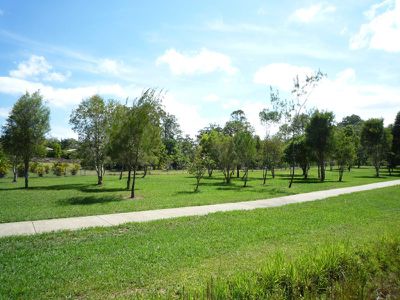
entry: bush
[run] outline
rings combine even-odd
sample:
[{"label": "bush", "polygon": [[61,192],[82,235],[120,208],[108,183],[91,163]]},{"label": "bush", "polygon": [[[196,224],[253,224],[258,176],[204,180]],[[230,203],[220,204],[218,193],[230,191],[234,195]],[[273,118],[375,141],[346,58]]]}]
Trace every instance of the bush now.
[{"label": "bush", "polygon": [[36,173],[37,173],[39,177],[43,177],[43,176],[45,172],[45,167],[41,164],[39,164],[36,168]]},{"label": "bush", "polygon": [[66,168],[68,165],[69,164],[58,162],[54,163],[52,168],[54,175],[59,176],[66,175]]},{"label": "bush", "polygon": [[29,167],[29,171],[32,173],[37,173],[37,168],[39,164],[36,162],[32,162]]},{"label": "bush", "polygon": [[6,159],[4,158],[0,158],[0,178],[3,178],[7,173],[9,166],[9,165]]},{"label": "bush", "polygon": [[50,168],[51,167],[47,164],[45,165],[44,166],[44,170],[46,174],[49,174]]},{"label": "bush", "polygon": [[70,169],[71,175],[76,175],[80,169],[81,168],[80,164],[74,164],[71,169],[71,171]]}]

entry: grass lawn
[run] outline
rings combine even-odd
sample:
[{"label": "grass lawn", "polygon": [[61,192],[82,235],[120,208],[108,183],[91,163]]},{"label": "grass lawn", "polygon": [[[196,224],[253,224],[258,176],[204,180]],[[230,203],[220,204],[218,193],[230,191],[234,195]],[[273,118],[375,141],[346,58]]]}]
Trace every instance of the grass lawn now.
[{"label": "grass lawn", "polygon": [[212,178],[205,177],[200,184],[200,192],[196,193],[192,192],[196,180],[184,172],[167,172],[150,175],[143,179],[137,178],[137,199],[133,200],[129,199],[129,192],[125,190],[126,180],[119,181],[117,175],[106,175],[103,186],[94,185],[97,181],[94,176],[75,176],[57,177],[51,176],[40,178],[34,175],[30,179],[30,190],[23,189],[23,179],[19,179],[18,183],[11,183],[9,178],[0,179],[0,222],[7,222],[90,215],[155,209],[241,201],[268,198],[313,191],[364,184],[395,179],[399,179],[399,173],[395,176],[388,176],[384,171],[381,178],[375,178],[373,168],[354,169],[349,173],[345,173],[343,182],[337,182],[338,175],[337,171],[327,171],[326,182],[320,183],[316,177],[316,169],[311,170],[311,177],[307,180],[303,180],[301,176],[297,177],[292,188],[288,189],[288,171],[278,171],[275,179],[269,178],[266,185],[262,186],[261,171],[250,172],[250,180],[246,188],[242,188],[243,182],[239,179],[235,179],[231,185],[224,184],[222,174],[217,172]]},{"label": "grass lawn", "polygon": [[[0,298],[120,298],[130,298],[140,295],[146,298],[156,292],[161,293],[179,290],[184,286],[186,290],[203,288],[211,276],[225,277],[245,271],[255,271],[278,252],[287,260],[296,259],[323,246],[340,243],[359,248],[372,241],[379,241],[382,236],[395,237],[400,234],[400,187],[392,187],[382,189],[345,195],[325,200],[268,209],[219,213],[201,217],[191,217],[145,223],[134,223],[108,228],[97,228],[71,232],[50,233],[34,236],[0,238]],[[185,182],[185,176],[175,176]]]}]

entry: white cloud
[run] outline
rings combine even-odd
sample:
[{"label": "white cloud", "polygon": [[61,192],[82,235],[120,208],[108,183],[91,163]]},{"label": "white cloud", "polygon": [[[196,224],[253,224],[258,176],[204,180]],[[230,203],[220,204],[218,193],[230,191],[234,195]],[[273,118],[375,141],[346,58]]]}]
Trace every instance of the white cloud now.
[{"label": "white cloud", "polygon": [[23,79],[30,78],[37,79],[41,79],[47,81],[56,81],[61,82],[65,81],[70,74],[65,75],[61,73],[53,72],[51,71],[53,68],[47,61],[43,56],[32,55],[28,61],[24,61],[18,64],[18,68],[9,72],[10,76],[13,77]]},{"label": "white cloud", "polygon": [[193,55],[179,53],[174,49],[170,49],[157,59],[156,63],[157,65],[166,64],[169,66],[171,72],[175,75],[185,75],[204,74],[221,71],[231,75],[235,74],[238,70],[232,66],[230,57],[220,53],[208,50],[204,48],[198,52],[191,54]]},{"label": "white cloud", "polygon": [[108,58],[104,58],[106,59],[100,59],[98,62],[98,66],[97,70],[101,73],[108,74],[119,77],[127,75],[132,73],[133,69],[129,67],[122,61],[120,61]]},{"label": "white cloud", "polygon": [[309,67],[297,66],[284,63],[273,63],[260,68],[256,72],[253,79],[254,83],[273,86],[286,91],[290,91],[293,86],[293,79],[298,75],[300,79],[306,77],[304,76],[313,74],[313,70]]},{"label": "white cloud", "polygon": [[336,11],[336,7],[332,5],[324,3],[318,3],[305,8],[301,8],[296,10],[290,17],[290,20],[299,22],[304,23],[310,23],[310,22],[323,20],[328,14],[333,13]]},{"label": "white cloud", "polygon": [[6,107],[0,107],[0,118],[6,118],[8,117],[11,110],[10,108]]},{"label": "white cloud", "polygon": [[83,99],[91,96],[97,94],[122,98],[127,98],[130,94],[130,90],[117,84],[97,85],[92,85],[73,88],[56,88],[42,83],[29,81],[27,80],[10,77],[0,77],[0,93],[10,94],[12,95],[19,96],[27,91],[31,93],[40,90],[41,93],[46,101],[55,106],[62,107],[78,104]]},{"label": "white cloud", "polygon": [[61,139],[71,138],[78,139],[78,134],[73,131],[70,127],[58,126],[52,126],[51,129],[51,137],[55,137]]},{"label": "white cloud", "polygon": [[400,0],[386,0],[378,4],[372,6],[365,14],[369,20],[369,22],[362,24],[358,32],[350,38],[350,48],[354,50],[356,49],[367,48],[383,50],[389,52],[400,52]]}]

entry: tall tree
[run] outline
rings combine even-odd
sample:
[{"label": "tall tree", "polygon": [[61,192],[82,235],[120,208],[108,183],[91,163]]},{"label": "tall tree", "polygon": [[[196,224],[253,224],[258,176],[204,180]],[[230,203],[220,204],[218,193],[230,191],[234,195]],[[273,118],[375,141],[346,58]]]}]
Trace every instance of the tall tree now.
[{"label": "tall tree", "polygon": [[232,136],[219,133],[216,143],[216,147],[218,155],[218,159],[219,165],[224,175],[225,182],[228,184],[231,183],[231,179],[232,173],[236,164],[237,156],[235,150],[235,144]]},{"label": "tall tree", "polygon": [[334,116],[332,112],[320,112],[316,110],[311,117],[310,122],[306,130],[306,137],[307,143],[312,150],[315,154],[318,164],[320,168],[320,179],[322,183],[325,179],[325,162],[329,154],[332,149],[333,143],[332,139],[333,137],[333,128]]},{"label": "tall tree", "polygon": [[345,128],[340,128],[340,127],[335,130],[334,135],[334,158],[336,159],[339,169],[339,182],[341,182],[343,177],[344,171],[347,166],[347,168],[353,163],[356,153],[355,146],[352,135],[347,134]]},{"label": "tall tree", "polygon": [[284,151],[284,157],[286,162],[291,163],[293,158],[292,151],[294,152],[294,157],[296,164],[298,164],[302,170],[303,175],[304,179],[308,179],[308,173],[310,168],[310,164],[312,159],[312,154],[310,149],[306,141],[305,134],[297,138],[293,141],[288,144]]},{"label": "tall tree", "polygon": [[[274,91],[270,87],[270,101],[272,106],[272,110],[267,109],[266,112],[272,115],[276,112],[279,120],[284,120],[285,124],[285,128],[288,132],[286,134],[293,142],[298,136],[302,134],[301,129],[303,124],[300,120],[308,100],[313,91],[321,79],[327,76],[319,70],[310,76],[307,75],[304,80],[300,80],[298,75],[294,79],[294,85],[292,91],[292,96],[289,100],[280,98],[278,91]],[[293,183],[296,163],[294,149],[292,149],[291,169],[291,173],[289,185],[289,189]]]},{"label": "tall tree", "polygon": [[365,148],[372,163],[375,168],[377,178],[380,174],[380,169],[382,162],[386,155],[385,151],[387,150],[386,143],[386,135],[383,123],[383,119],[372,118],[364,122],[361,134],[361,139],[362,143]]},{"label": "tall tree", "polygon": [[95,95],[82,101],[78,107],[73,111],[70,117],[70,123],[73,127],[72,129],[78,134],[79,142],[81,142],[81,148],[84,156],[95,168],[98,179],[97,184],[102,185],[104,174],[105,174],[104,163],[106,158],[107,148],[109,141],[109,128],[111,123],[112,113],[116,104],[112,101],[105,102],[99,95]]},{"label": "tall tree", "polygon": [[255,145],[255,141],[252,135],[249,131],[241,131],[236,134],[234,142],[238,161],[243,169],[244,174],[243,175],[244,187],[246,187],[248,179],[248,174],[249,168],[251,164],[255,157],[256,150]]},{"label": "tall tree", "polygon": [[127,165],[133,170],[131,193],[131,198],[135,198],[136,173],[139,166],[144,164],[148,158],[154,155],[159,151],[161,143],[160,110],[160,94],[154,89],[148,89],[143,92],[141,96],[135,100],[132,106],[128,109],[126,117],[122,122],[120,129],[115,138],[126,143],[125,152]]},{"label": "tall tree", "polygon": [[43,99],[39,92],[35,92],[32,94],[27,93],[16,102],[3,128],[3,138],[5,150],[11,155],[15,156],[21,159],[24,165],[25,187],[27,189],[29,185],[28,181],[29,173],[29,163],[32,158],[40,153],[43,153],[43,147],[45,140],[45,134],[49,132],[50,128],[49,121],[50,110],[43,104]]},{"label": "tall tree", "polygon": [[[279,137],[275,135],[275,136],[268,138],[266,138],[263,142],[263,154],[263,158],[265,166],[265,173],[267,173],[266,172],[268,168],[271,172],[272,178],[275,178],[275,170],[277,166],[281,163],[283,156],[283,143]],[[265,185],[266,174],[265,175],[264,178],[264,183]]]},{"label": "tall tree", "polygon": [[394,153],[395,159],[395,165],[400,165],[400,112],[398,112],[396,116],[395,122],[394,122],[392,130],[393,139],[392,142],[392,152]]}]

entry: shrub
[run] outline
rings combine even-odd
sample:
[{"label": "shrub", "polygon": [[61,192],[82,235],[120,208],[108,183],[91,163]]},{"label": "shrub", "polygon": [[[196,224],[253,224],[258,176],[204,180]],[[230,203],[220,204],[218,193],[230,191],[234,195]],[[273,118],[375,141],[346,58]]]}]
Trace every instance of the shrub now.
[{"label": "shrub", "polygon": [[43,177],[43,176],[45,172],[45,167],[41,164],[39,164],[36,168],[36,173],[37,173],[39,177]]},{"label": "shrub", "polygon": [[29,171],[32,173],[37,173],[37,168],[39,164],[36,162],[32,162],[29,167]]},{"label": "shrub", "polygon": [[50,168],[51,167],[47,164],[45,165],[44,166],[44,170],[46,174],[49,174]]},{"label": "shrub", "polygon": [[80,164],[74,164],[71,169],[71,171],[70,169],[71,175],[76,175],[80,169],[81,168]]},{"label": "shrub", "polygon": [[9,166],[9,165],[6,159],[4,158],[0,158],[0,178],[3,178],[7,173]]},{"label": "shrub", "polygon": [[52,168],[54,175],[59,176],[65,175],[66,172],[65,167],[66,164],[58,162],[54,163],[53,162],[53,166]]},{"label": "shrub", "polygon": [[67,174],[67,170],[69,166],[69,164],[67,163],[62,163],[63,175],[66,176]]}]

